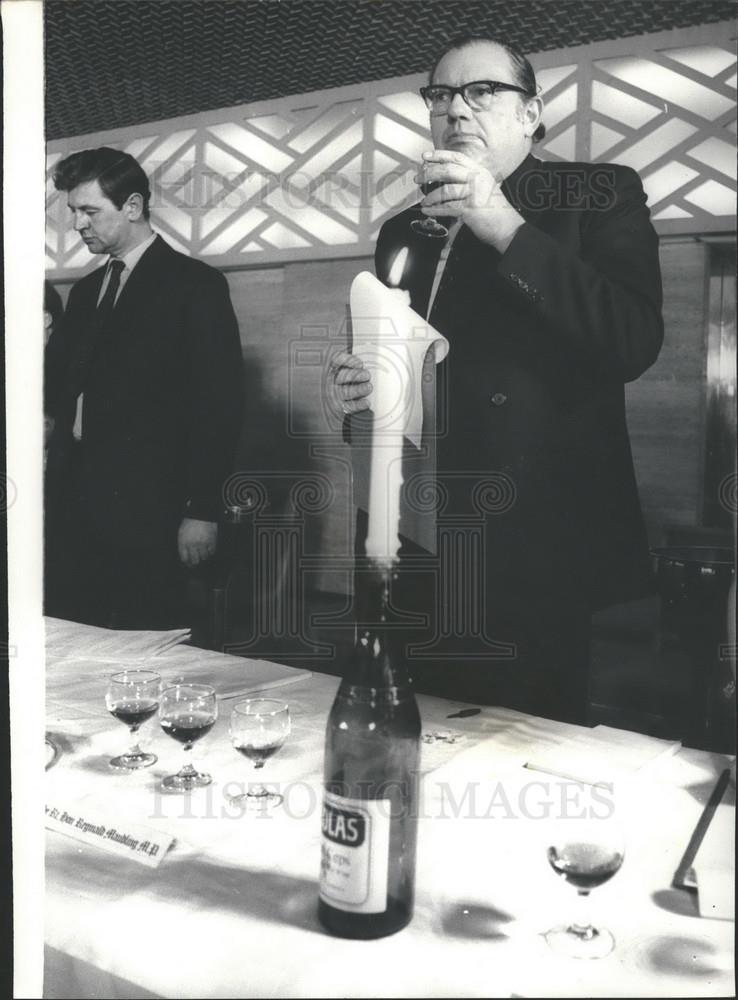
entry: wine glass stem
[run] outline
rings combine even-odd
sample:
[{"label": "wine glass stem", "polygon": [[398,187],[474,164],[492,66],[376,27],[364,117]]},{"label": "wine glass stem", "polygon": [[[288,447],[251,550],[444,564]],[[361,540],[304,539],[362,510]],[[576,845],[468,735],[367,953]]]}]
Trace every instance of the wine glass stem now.
[{"label": "wine glass stem", "polygon": [[[268,795],[268,791],[264,785],[260,782],[258,782],[249,788],[249,795],[256,797],[263,797]],[[255,766],[255,770],[259,773],[264,763],[257,763]]]},{"label": "wine glass stem", "polygon": [[591,923],[590,914],[590,909],[589,890],[577,890],[578,903],[577,912],[574,920],[570,926],[570,931],[584,940],[590,940],[598,933]]},{"label": "wine glass stem", "polygon": [[[193,776],[197,774],[197,772],[192,763],[190,757],[185,757],[182,767],[179,773],[180,776]],[[189,753],[192,749],[192,745],[185,745],[184,748],[185,753]]]},{"label": "wine glass stem", "polygon": [[137,736],[139,729],[139,725],[129,727],[131,738],[131,746],[127,753],[131,756],[139,756],[143,753],[138,742]]}]

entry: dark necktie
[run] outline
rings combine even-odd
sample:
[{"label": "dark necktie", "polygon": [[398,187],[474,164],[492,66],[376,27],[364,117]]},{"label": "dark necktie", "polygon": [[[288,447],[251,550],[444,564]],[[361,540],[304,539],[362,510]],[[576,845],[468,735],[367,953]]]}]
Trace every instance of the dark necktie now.
[{"label": "dark necktie", "polygon": [[104,326],[112,313],[115,303],[116,298],[120,285],[122,271],[125,267],[123,260],[113,259],[109,266],[109,278],[107,287],[103,296],[97,307],[97,316],[100,327]]},{"label": "dark necktie", "polygon": [[87,328],[79,344],[77,356],[70,370],[71,392],[75,399],[83,389],[96,348],[99,347],[100,341],[105,339],[105,333],[111,317],[120,285],[121,275],[125,265],[123,261],[115,259],[110,262],[108,283],[103,296],[96,308],[94,319]]}]

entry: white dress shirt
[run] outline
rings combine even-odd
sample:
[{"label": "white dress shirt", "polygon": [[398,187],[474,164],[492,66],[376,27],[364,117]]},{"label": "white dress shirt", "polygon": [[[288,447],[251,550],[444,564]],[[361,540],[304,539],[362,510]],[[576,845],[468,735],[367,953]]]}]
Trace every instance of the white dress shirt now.
[{"label": "white dress shirt", "polygon": [[452,246],[461,228],[461,221],[457,219],[449,228],[449,232],[441,252],[436,269],[427,307],[426,320],[430,315],[434,302]]}]

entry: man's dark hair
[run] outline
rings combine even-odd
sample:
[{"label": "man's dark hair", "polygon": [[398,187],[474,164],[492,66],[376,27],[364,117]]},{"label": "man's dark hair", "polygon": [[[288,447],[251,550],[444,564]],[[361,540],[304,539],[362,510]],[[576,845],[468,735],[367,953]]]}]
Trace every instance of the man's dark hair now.
[{"label": "man's dark hair", "polygon": [[[434,75],[438,65],[444,56],[451,51],[462,49],[479,42],[489,42],[497,45],[506,52],[511,61],[515,84],[524,89],[526,97],[532,98],[537,95],[538,89],[534,70],[525,55],[513,46],[500,41],[490,36],[467,34],[452,40],[436,58],[429,73],[429,82],[433,82]],[[532,137],[533,142],[539,142],[545,137],[546,129],[544,124],[540,122]]]},{"label": "man's dark hair", "polygon": [[149,219],[150,186],[147,176],[136,159],[128,153],[108,147],[100,147],[74,153],[61,160],[55,167],[53,178],[56,190],[69,192],[80,184],[97,181],[103,193],[119,210],[131,194],[140,194],[143,199],[143,217]]}]

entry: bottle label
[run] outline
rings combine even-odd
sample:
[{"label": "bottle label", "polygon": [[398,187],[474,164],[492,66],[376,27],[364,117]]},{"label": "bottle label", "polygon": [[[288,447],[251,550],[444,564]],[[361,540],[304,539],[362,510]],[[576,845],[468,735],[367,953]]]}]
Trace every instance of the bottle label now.
[{"label": "bottle label", "polygon": [[320,889],[320,898],[335,908],[358,913],[381,913],[387,909],[387,892],[391,805],[389,800],[362,800],[345,798],[326,791],[323,804]]}]

